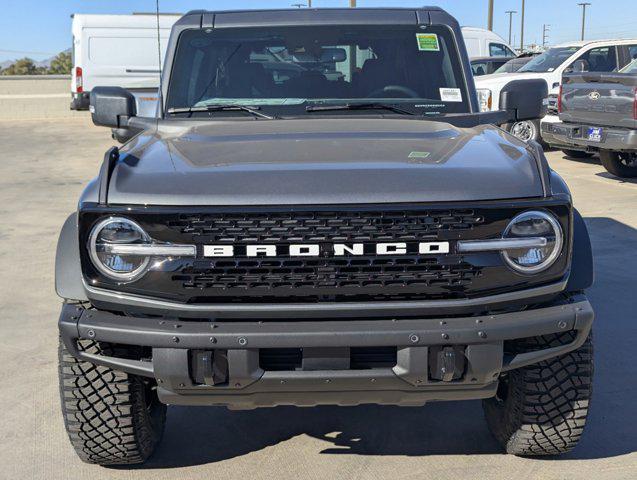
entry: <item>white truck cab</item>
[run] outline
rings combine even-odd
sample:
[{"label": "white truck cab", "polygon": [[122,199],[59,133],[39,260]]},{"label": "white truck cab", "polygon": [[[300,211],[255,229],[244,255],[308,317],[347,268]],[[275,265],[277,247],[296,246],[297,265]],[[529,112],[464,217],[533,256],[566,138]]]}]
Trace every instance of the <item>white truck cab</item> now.
[{"label": "white truck cab", "polygon": [[[558,95],[561,82],[562,74],[574,71],[608,72],[616,70],[628,64],[633,58],[637,57],[637,39],[630,40],[603,40],[570,42],[552,47],[542,54],[533,59],[516,72],[486,75],[475,78],[475,82],[478,92],[482,111],[498,110],[501,90],[511,81],[529,79],[543,79],[548,83],[549,97]],[[541,141],[540,119],[507,124],[505,128],[519,138],[526,141],[531,140]],[[542,121],[547,122],[560,121],[553,115],[549,115]]]},{"label": "white truck cab", "polygon": [[469,58],[488,57],[516,57],[517,55],[512,47],[501,37],[492,31],[483,28],[464,26],[461,29]]}]

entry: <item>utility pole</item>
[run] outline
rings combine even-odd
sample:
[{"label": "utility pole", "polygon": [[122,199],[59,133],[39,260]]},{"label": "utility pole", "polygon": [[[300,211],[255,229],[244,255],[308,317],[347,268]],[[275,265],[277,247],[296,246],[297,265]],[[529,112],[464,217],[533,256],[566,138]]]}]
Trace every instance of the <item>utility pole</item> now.
[{"label": "utility pole", "polygon": [[308,0],[307,8],[308,6],[308,8],[312,8],[312,0]]},{"label": "utility pole", "polygon": [[522,0],[521,9],[521,27],[520,48],[520,53],[523,53],[524,49],[524,29],[525,9],[525,0]]},{"label": "utility pole", "polygon": [[548,34],[550,30],[550,24],[544,24],[543,26],[542,45],[544,47],[546,46],[546,42],[548,37]]},{"label": "utility pole", "polygon": [[583,3],[578,3],[579,6],[582,6],[582,17],[581,36],[581,40],[584,40],[585,34],[585,25],[586,11],[586,7],[591,5],[591,3],[585,2]]},{"label": "utility pole", "polygon": [[494,0],[488,0],[488,30],[492,31],[493,29],[493,16],[494,4]]},{"label": "utility pole", "polygon": [[506,11],[505,13],[509,15],[509,27],[508,44],[511,45],[512,45],[511,40],[512,42],[512,15],[518,12],[516,11]]},{"label": "utility pole", "polygon": [[349,3],[350,8],[354,8],[358,5],[356,5],[356,0],[350,0]]}]

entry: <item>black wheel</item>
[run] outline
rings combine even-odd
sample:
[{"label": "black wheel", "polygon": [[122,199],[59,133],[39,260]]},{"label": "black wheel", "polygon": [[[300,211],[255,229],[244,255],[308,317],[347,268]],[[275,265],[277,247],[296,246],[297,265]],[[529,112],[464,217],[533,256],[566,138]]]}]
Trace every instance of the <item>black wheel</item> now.
[{"label": "black wheel", "polygon": [[562,151],[566,156],[574,158],[587,158],[592,156],[592,153],[587,152],[583,151],[566,149],[562,149]]},{"label": "black wheel", "polygon": [[[590,335],[579,349],[559,357],[508,372],[501,378],[496,397],[483,401],[483,408],[490,431],[503,446],[507,453],[522,456],[556,455],[568,452],[578,443],[585,425],[592,391],[593,357],[592,341]],[[562,345],[574,341],[574,332],[565,333],[522,340],[515,343],[512,350],[517,353]]]},{"label": "black wheel", "polygon": [[607,150],[600,150],[599,154],[602,164],[607,171],[612,174],[619,177],[626,178],[637,177],[637,152],[615,152]]},{"label": "black wheel", "polygon": [[[84,462],[103,465],[118,465],[143,463],[153,452],[162,437],[167,407],[158,401],[154,388],[154,383],[144,378],[77,360],[71,355],[60,340],[59,345],[59,376],[62,411],[66,429],[76,453]],[[119,348],[106,344],[82,340],[80,347],[89,353],[122,356],[127,352],[115,352]]]}]

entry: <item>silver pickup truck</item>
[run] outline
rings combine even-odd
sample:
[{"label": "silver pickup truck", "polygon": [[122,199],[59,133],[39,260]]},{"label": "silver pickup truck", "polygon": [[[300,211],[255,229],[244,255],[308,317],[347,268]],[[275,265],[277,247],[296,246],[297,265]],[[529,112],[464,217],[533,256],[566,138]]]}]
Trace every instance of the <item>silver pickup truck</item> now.
[{"label": "silver pickup truck", "polygon": [[564,75],[558,103],[559,116],[562,123],[551,124],[545,133],[550,144],[562,149],[567,155],[582,158],[598,151],[602,164],[611,174],[621,177],[637,177],[637,59],[618,72],[602,73],[584,72]]}]

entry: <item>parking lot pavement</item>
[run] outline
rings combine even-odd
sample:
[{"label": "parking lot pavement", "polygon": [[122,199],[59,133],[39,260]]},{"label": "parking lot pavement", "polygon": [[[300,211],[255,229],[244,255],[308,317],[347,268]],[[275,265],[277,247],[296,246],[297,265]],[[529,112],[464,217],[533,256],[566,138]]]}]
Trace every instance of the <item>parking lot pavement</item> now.
[{"label": "parking lot pavement", "polygon": [[503,455],[487,431],[479,402],[439,403],[422,408],[364,407],[302,409],[290,407],[233,413],[222,408],[170,408],[164,441],[152,461],[137,470],[109,469],[82,464],[75,456],[65,435],[59,408],[56,365],[58,299],[53,290],[54,255],[58,232],[88,179],[96,174],[106,148],[112,144],[107,130],[93,127],[83,118],[53,122],[0,122],[0,254],[0,382],[0,478],[70,479],[74,478],[231,479],[346,479],[383,478],[436,479],[459,478],[580,479],[637,479],[637,383],[634,369],[637,362],[637,305],[634,288],[637,265],[637,184],[608,176],[596,160],[580,161],[564,159],[560,151],[548,153],[550,163],[569,183],[577,205],[591,230],[596,260],[596,283],[589,293],[597,314],[595,329],[596,361],[593,404],[587,429],[580,445],[573,453],[559,459],[524,459]]}]

